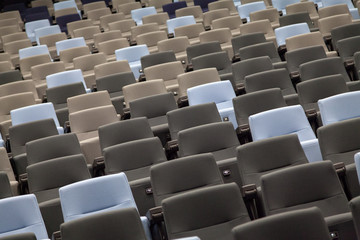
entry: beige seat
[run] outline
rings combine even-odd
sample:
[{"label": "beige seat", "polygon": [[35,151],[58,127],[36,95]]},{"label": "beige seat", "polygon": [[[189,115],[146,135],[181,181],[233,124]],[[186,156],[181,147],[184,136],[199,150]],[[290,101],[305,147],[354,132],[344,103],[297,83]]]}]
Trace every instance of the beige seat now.
[{"label": "beige seat", "polygon": [[221,8],[223,9],[218,9],[210,11],[207,12],[203,14],[203,23],[205,27],[205,28],[210,27],[211,28],[213,20],[225,17],[230,16],[230,11],[226,8]]},{"label": "beige seat", "polygon": [[0,150],[0,171],[6,172],[7,175],[10,182],[11,189],[14,196],[20,194],[19,191],[19,185],[18,181],[16,181],[15,177],[14,172],[10,163],[10,161],[8,157],[8,155],[5,148],[1,147]]},{"label": "beige seat", "polygon": [[[20,40],[4,44],[4,51],[10,54],[11,61],[14,66],[18,64],[19,64],[19,53],[18,55],[19,49],[30,47],[33,45],[29,39],[23,39],[25,40]],[[0,30],[1,32],[1,28]]]},{"label": "beige seat", "polygon": [[0,72],[4,72],[8,71],[13,70],[13,66],[11,62],[12,61],[0,61]]},{"label": "beige seat", "polygon": [[240,25],[240,30],[241,34],[254,33],[259,32],[264,33],[267,40],[270,41],[270,40],[274,42],[276,46],[277,46],[275,34],[270,22],[268,19],[263,19],[265,20],[261,20],[247,23],[247,24]]},{"label": "beige seat", "polygon": [[158,79],[156,80],[146,81],[133,84],[127,85],[123,87],[123,92],[124,98],[126,105],[126,107],[129,107],[129,102],[130,102],[137,99],[145,97],[164,93],[168,93],[163,80],[162,79]]},{"label": "beige seat", "polygon": [[158,50],[157,43],[160,41],[168,39],[167,34],[165,31],[161,30],[162,31],[155,31],[138,35],[136,38],[136,41],[138,45],[142,44],[146,44],[150,53],[157,52]]},{"label": "beige seat", "polygon": [[60,61],[64,62],[66,70],[70,70],[74,68],[73,61],[74,58],[81,56],[90,54],[90,51],[88,47],[87,46],[83,46],[81,47],[77,47],[64,50],[60,51],[59,58],[60,56]]},{"label": "beige seat", "polygon": [[3,44],[19,40],[23,40],[28,38],[26,33],[24,32],[15,32],[17,33],[6,34],[8,35],[3,35],[1,38]]},{"label": "beige seat", "polygon": [[203,32],[199,34],[200,43],[204,43],[209,42],[218,41],[221,45],[222,50],[227,51],[229,58],[232,59],[233,55],[233,51],[231,41],[232,36],[231,32],[229,28],[221,28],[217,29],[214,29],[210,31]]},{"label": "beige seat", "polygon": [[98,1],[89,3],[83,5],[83,11],[85,15],[87,15],[89,11],[98,9],[105,8],[107,7],[104,1]]},{"label": "beige seat", "polygon": [[80,28],[73,31],[74,35],[75,38],[79,37],[83,37],[84,38],[86,43],[90,50],[93,49],[94,41],[94,35],[97,34],[101,33],[99,26],[90,26],[88,27]]},{"label": "beige seat", "polygon": [[82,28],[87,27],[93,26],[93,24],[91,20],[89,19],[85,19],[87,20],[81,20],[67,23],[68,34],[73,38],[74,38],[74,30]]},{"label": "beige seat", "polygon": [[157,12],[163,12],[162,6],[168,4],[172,3],[174,1],[170,0],[149,0],[149,4],[147,5],[152,6],[154,6],[156,8]]},{"label": "beige seat", "polygon": [[116,13],[109,15],[101,16],[100,19],[100,25],[101,29],[105,31],[109,31],[109,27],[108,24],[114,22],[126,19],[124,14],[120,12],[121,13]]},{"label": "beige seat", "polygon": [[350,14],[342,14],[338,15],[322,18],[319,19],[318,24],[319,30],[323,37],[330,37],[331,35],[331,31],[333,28],[349,24],[353,23],[352,22],[352,18]]},{"label": "beige seat", "polygon": [[48,62],[50,63],[39,64],[41,65],[32,66],[31,69],[32,80],[34,81],[38,94],[38,96],[42,97],[45,94],[47,86],[46,83],[46,76],[52,74],[60,72],[65,71],[65,64],[62,62]]},{"label": "beige seat", "polygon": [[178,27],[174,29],[174,33],[176,37],[185,36],[187,37],[191,45],[195,44],[200,43],[199,35],[204,32],[205,32],[205,30],[202,23],[196,23],[198,24],[194,24]]},{"label": "beige seat", "polygon": [[179,37],[163,40],[158,42],[157,47],[158,45],[158,50],[159,52],[172,50],[175,54],[177,60],[182,62],[184,69],[188,63],[187,62],[187,58],[186,49],[189,45],[190,47],[190,42],[188,38],[185,36],[177,36]]},{"label": "beige seat", "polygon": [[135,2],[133,1],[131,2],[117,5],[117,12],[122,12],[125,16],[125,18],[131,18],[131,10],[138,9],[142,7],[140,2]]},{"label": "beige seat", "polygon": [[122,36],[128,39],[130,39],[131,35],[131,28],[135,26],[136,26],[136,24],[134,20],[130,19],[125,19],[127,20],[123,20],[114,22],[108,24],[109,28],[110,31],[115,30],[120,30],[122,34]]},{"label": "beige seat", "polygon": [[169,15],[167,13],[161,12],[163,13],[154,14],[145,16],[142,18],[143,24],[153,23],[157,23],[159,26],[160,30],[166,30],[167,28],[166,22],[169,18]]},{"label": "beige seat", "polygon": [[17,26],[19,28],[19,32],[21,30],[16,18],[12,18],[8,19],[4,19],[0,20],[0,27],[13,26]]},{"label": "beige seat", "polygon": [[318,24],[319,15],[315,5],[314,2],[310,1],[303,1],[305,2],[301,2],[287,5],[286,8],[287,15],[288,14],[290,14],[302,12],[308,12],[311,19],[314,24],[315,28],[316,26],[317,28]]},{"label": "beige seat", "polygon": [[349,8],[348,8],[347,4],[338,4],[330,6],[321,8],[318,11],[319,17],[320,19],[323,18],[329,17],[342,14],[350,14]]},{"label": "beige seat", "polygon": [[15,94],[22,93],[27,93],[31,92],[32,93],[34,98],[37,103],[40,103],[41,101],[39,98],[34,82],[31,80],[25,80],[23,81],[18,81],[0,85],[0,97],[3,97]]},{"label": "beige seat", "polygon": [[48,63],[52,61],[52,60],[48,54],[41,54],[43,55],[38,55],[24,58],[19,60],[20,68],[22,74],[24,79],[30,79],[32,78],[31,71],[31,67],[34,66],[39,65],[44,63]]},{"label": "beige seat", "polygon": [[197,23],[203,23],[203,12],[200,6],[196,5],[197,6],[190,6],[183,8],[177,9],[175,12],[176,17],[188,16],[190,15],[194,16],[195,19]]},{"label": "beige seat", "polygon": [[120,30],[114,30],[105,32],[101,33],[98,33],[94,35],[94,44],[95,48],[98,48],[99,43],[111,40],[118,39],[122,38],[122,35]]},{"label": "beige seat", "polygon": [[117,61],[96,65],[94,68],[95,77],[96,79],[110,75],[123,72],[132,72],[129,64],[127,60],[120,60],[122,61]]},{"label": "beige seat", "polygon": [[123,11],[119,11],[118,6],[118,5],[128,3],[132,3],[135,1],[131,0],[112,0],[112,4],[114,9],[118,12],[122,12]]},{"label": "beige seat", "polygon": [[17,19],[18,24],[22,30],[24,27],[24,23],[20,14],[19,11],[15,10],[14,11],[2,12],[0,15],[0,20],[5,19],[13,18]]},{"label": "beige seat", "polygon": [[136,37],[141,34],[146,33],[152,32],[155,31],[159,31],[160,29],[158,24],[156,23],[148,23],[150,24],[145,24],[137,26],[131,27],[131,40],[136,40]]},{"label": "beige seat", "polygon": [[92,21],[94,25],[100,26],[100,17],[108,15],[111,15],[111,10],[109,8],[105,7],[106,8],[95,9],[87,12],[87,17]]},{"label": "beige seat", "polygon": [[160,64],[145,68],[144,71],[147,81],[149,80],[158,79],[163,79],[167,90],[173,92],[175,96],[178,94],[178,90],[179,84],[178,86],[177,76],[183,73],[184,73],[183,65],[178,61],[174,62],[171,62]]},{"label": "beige seat", "polygon": [[81,69],[87,88],[92,88],[93,85],[95,85],[95,80],[94,67],[97,65],[101,64],[106,63],[106,57],[104,53],[99,53],[95,54],[90,54],[74,58],[73,61],[75,70],[76,69]]},{"label": "beige seat", "polygon": [[239,15],[235,15],[233,16],[229,16],[217,19],[212,21],[212,25],[213,29],[225,28],[229,28],[231,30],[232,36],[235,36],[240,35],[240,25],[242,25],[242,21]]},{"label": "beige seat", "polygon": [[280,26],[279,19],[279,14],[277,9],[275,8],[268,8],[268,9],[252,12],[251,12],[249,16],[251,22],[260,20],[267,19],[269,20],[273,29],[274,29]]},{"label": "beige seat", "polygon": [[311,33],[303,34],[287,38],[286,41],[286,45],[287,51],[290,51],[295,50],[301,48],[313,46],[317,45],[321,45],[324,49],[326,53],[327,57],[334,57],[338,56],[336,51],[329,51],[324,41],[321,33],[319,32],[313,32]]},{"label": "beige seat", "polygon": [[61,33],[53,34],[45,36],[39,38],[39,41],[41,45],[47,45],[51,56],[54,59],[57,54],[56,47],[56,42],[64,40],[68,39],[67,38],[66,34],[63,32]]},{"label": "beige seat", "polygon": [[238,12],[235,6],[234,1],[230,0],[223,0],[221,1],[217,1],[209,3],[208,6],[209,11],[211,11],[219,9],[225,8],[229,10],[231,15],[238,15]]},{"label": "beige seat", "polygon": [[98,46],[98,50],[106,55],[107,61],[115,61],[116,59],[115,54],[115,50],[120,49],[125,47],[129,47],[129,43],[127,39],[126,38],[122,38],[120,39],[115,39],[99,43]]}]

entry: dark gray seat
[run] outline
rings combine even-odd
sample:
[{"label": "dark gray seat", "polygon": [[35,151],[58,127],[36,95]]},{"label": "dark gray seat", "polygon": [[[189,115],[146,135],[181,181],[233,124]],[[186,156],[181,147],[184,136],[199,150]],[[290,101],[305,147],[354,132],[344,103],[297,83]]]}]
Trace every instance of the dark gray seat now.
[{"label": "dark gray seat", "polygon": [[221,46],[219,42],[206,42],[208,43],[203,43],[197,44],[187,47],[186,51],[188,60],[188,64],[192,62],[192,58],[206,54],[216,52],[221,52],[222,50]]},{"label": "dark gray seat", "polygon": [[0,237],[0,240],[36,240],[36,237],[34,233],[30,232],[26,233],[24,233],[16,234],[4,237]]},{"label": "dark gray seat", "polygon": [[360,35],[360,23],[357,22],[357,23],[348,24],[331,29],[331,38],[333,47],[337,50],[337,44],[339,40],[348,38]]},{"label": "dark gray seat", "polygon": [[23,77],[20,71],[16,70],[9,70],[11,71],[1,72],[0,75],[0,85],[1,85],[17,81],[19,81],[23,80]]},{"label": "dark gray seat", "polygon": [[213,155],[210,153],[205,153],[181,158],[155,165],[151,167],[150,173],[151,183],[154,195],[154,198],[156,206],[160,206],[163,199],[197,188],[201,188],[214,185],[223,184],[223,181]]},{"label": "dark gray seat", "polygon": [[259,43],[263,43],[266,42],[265,34],[263,33],[258,32],[256,33],[252,33],[240,35],[232,38],[231,41],[233,49],[234,55],[235,56],[239,57],[239,49],[244,47]]},{"label": "dark gray seat", "polygon": [[356,239],[352,218],[348,202],[336,172],[331,161],[321,161],[319,162],[304,164],[284,169],[267,174],[261,177],[261,186],[264,203],[264,207],[266,215],[273,215],[279,213],[295,210],[301,210],[314,206],[319,207],[331,232],[336,231],[341,239]]},{"label": "dark gray seat", "polygon": [[[64,223],[61,226],[61,234],[62,240],[96,240],[100,239],[105,240],[119,239],[138,240],[147,240],[139,214],[135,208],[126,208],[123,209],[108,211],[87,216]],[[101,231],[98,230],[100,226]]]},{"label": "dark gray seat", "polygon": [[315,207],[306,209],[291,211],[284,213],[278,214],[240,225],[236,227],[232,230],[235,240],[249,239],[264,240],[286,240],[290,239],[295,240],[311,239],[326,240],[331,240],[330,235],[326,224],[320,210]]},{"label": "dark gray seat", "polygon": [[231,184],[223,184],[194,190],[162,200],[162,205],[166,228],[169,239],[175,239],[181,237],[186,237],[196,235],[201,239],[214,240],[222,239],[223,240],[233,240],[231,229],[236,226],[250,221],[245,205],[242,199],[240,191],[237,185],[233,183]]},{"label": "dark gray seat", "polygon": [[174,51],[170,50],[168,51],[164,51],[156,53],[149,54],[145,56],[141,57],[140,61],[141,61],[142,70],[143,70],[148,67],[160,64],[169,62],[173,62],[177,61]]},{"label": "dark gray seat", "polygon": [[356,232],[356,233],[359,239],[360,235],[360,201],[360,197],[355,197],[357,198],[353,198],[349,203],[350,208],[352,212],[353,219]]},{"label": "dark gray seat", "polygon": [[279,21],[280,27],[286,26],[299,23],[307,23],[310,30],[311,31],[318,31],[318,28],[315,28],[315,27],[310,17],[308,12],[301,12],[297,13],[287,14],[279,17]]},{"label": "dark gray seat", "polygon": [[10,182],[6,172],[0,171],[0,199],[10,197],[13,195],[12,192]]}]

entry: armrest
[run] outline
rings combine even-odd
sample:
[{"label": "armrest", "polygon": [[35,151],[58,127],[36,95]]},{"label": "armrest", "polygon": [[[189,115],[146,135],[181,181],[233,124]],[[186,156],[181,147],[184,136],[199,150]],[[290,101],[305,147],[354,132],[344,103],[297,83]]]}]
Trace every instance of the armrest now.
[{"label": "armrest", "polygon": [[210,31],[211,30],[211,26],[204,26],[205,31]]},{"label": "armrest", "polygon": [[19,180],[21,192],[22,193],[24,194],[29,193],[28,184],[28,177],[27,173],[26,173],[19,175]]},{"label": "armrest", "polygon": [[[10,154],[11,152],[11,148],[9,134],[6,134],[5,139],[5,147],[8,153]],[[10,159],[10,156],[9,157]]]},{"label": "armrest", "polygon": [[16,64],[14,68],[16,69],[14,70],[20,70],[20,64]]},{"label": "armrest", "polygon": [[103,156],[101,156],[96,158],[95,158],[93,162],[93,175],[94,177],[101,176],[105,175],[105,161]]},{"label": "armrest", "polygon": [[278,52],[280,57],[282,61],[285,61],[285,54],[287,51],[287,49],[285,45],[282,45],[278,47]]},{"label": "armrest", "polygon": [[188,97],[186,96],[181,96],[183,97],[179,97],[177,101],[178,106],[179,108],[184,107],[189,105],[188,101]]},{"label": "armrest", "polygon": [[151,224],[155,224],[161,222],[165,221],[164,220],[162,207],[160,206],[149,209],[149,210],[146,215],[146,216],[149,220]]},{"label": "armrest", "polygon": [[146,80],[146,78],[144,74],[140,74],[142,75],[139,75],[138,81],[141,82],[147,81]]},{"label": "armrest", "polygon": [[97,91],[97,87],[96,83],[92,85],[91,88],[91,92],[96,92]]},{"label": "armrest", "polygon": [[71,131],[70,122],[68,121],[66,121],[64,125],[64,133],[70,133]]},{"label": "armrest", "polygon": [[296,72],[292,72],[289,74],[294,87],[296,90],[296,86],[300,81],[300,74],[297,70]]},{"label": "armrest", "polygon": [[342,162],[338,162],[340,163],[334,163],[333,165],[335,169],[339,179],[342,185],[344,191],[348,199],[350,199],[352,198],[348,185],[348,181],[346,179],[346,168],[344,163]]},{"label": "armrest", "polygon": [[100,27],[100,30],[102,33],[105,32],[104,28]]},{"label": "armrest", "polygon": [[352,59],[348,59],[350,60],[346,60],[344,63],[344,65],[346,69],[350,69],[350,68],[354,67],[354,60]]},{"label": "armrest", "polygon": [[34,46],[37,46],[37,42],[36,41],[31,43],[33,47]]},{"label": "armrest", "polygon": [[121,117],[121,121],[122,120],[130,119],[131,115],[130,112],[130,108],[127,107],[123,109],[124,113]]},{"label": "armrest", "polygon": [[232,63],[239,62],[241,60],[240,57],[239,53],[238,53],[234,54],[234,55],[232,59]]},{"label": "armrest", "polygon": [[165,147],[166,154],[169,160],[170,159],[176,158],[176,154],[179,149],[177,140],[175,139],[176,140],[171,140],[166,143],[164,147]]},{"label": "armrest", "polygon": [[327,36],[324,36],[323,38],[326,45],[329,51],[332,51],[334,49],[332,45],[332,39],[331,35]]},{"label": "armrest", "polygon": [[245,85],[242,83],[238,83],[237,85],[236,83],[235,92],[236,96],[242,95],[246,93]]},{"label": "armrest", "polygon": [[113,14],[117,12],[115,8],[112,8],[111,13],[112,11],[112,15]]},{"label": "armrest", "polygon": [[42,97],[42,103],[46,103],[47,101],[47,96],[45,93]]},{"label": "armrest", "polygon": [[258,195],[257,189],[255,184],[249,184],[241,187],[241,193],[248,210],[250,218],[252,219],[256,219],[259,218],[257,207],[257,201]]},{"label": "armrest", "polygon": [[168,33],[168,38],[174,38],[174,33]]},{"label": "armrest", "polygon": [[195,70],[193,69],[193,65],[192,64],[188,64],[186,67],[185,71],[188,72]]},{"label": "armrest", "polygon": [[55,56],[53,59],[54,62],[56,62],[60,61],[60,57],[59,56]]},{"label": "armrest", "polygon": [[241,144],[247,143],[252,141],[252,139],[249,125],[248,124],[244,124],[237,127],[236,132],[238,136],[238,138]]},{"label": "armrest", "polygon": [[61,236],[61,232],[59,231],[57,231],[53,233],[52,239],[55,240],[61,240],[62,239]]},{"label": "armrest", "polygon": [[82,19],[87,19],[87,15],[85,14],[83,14],[82,17]]},{"label": "armrest", "polygon": [[0,53],[4,53],[5,52],[3,48],[0,48]]},{"label": "armrest", "polygon": [[283,12],[282,11],[278,11],[279,16],[283,16]]},{"label": "armrest", "polygon": [[129,44],[131,45],[129,46],[133,46],[137,45],[137,44],[136,40],[130,40]]},{"label": "armrest", "polygon": [[241,20],[243,24],[246,24],[247,23],[247,19],[246,18],[242,18]]},{"label": "armrest", "polygon": [[92,54],[99,53],[99,51],[94,45],[91,50],[91,52]]}]

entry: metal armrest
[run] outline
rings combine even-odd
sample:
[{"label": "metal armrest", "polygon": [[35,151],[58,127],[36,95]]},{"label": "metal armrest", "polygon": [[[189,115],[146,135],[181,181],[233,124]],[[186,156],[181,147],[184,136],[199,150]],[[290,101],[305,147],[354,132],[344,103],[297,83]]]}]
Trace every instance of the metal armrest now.
[{"label": "metal armrest", "polygon": [[188,97],[186,96],[181,96],[183,97],[179,97],[177,101],[178,106],[179,108],[184,107],[189,105],[188,101]]}]

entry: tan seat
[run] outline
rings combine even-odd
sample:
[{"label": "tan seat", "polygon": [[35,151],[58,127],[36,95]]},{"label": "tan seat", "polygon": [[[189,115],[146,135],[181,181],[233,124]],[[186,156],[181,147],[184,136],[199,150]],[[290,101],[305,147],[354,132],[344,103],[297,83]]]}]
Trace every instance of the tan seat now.
[{"label": "tan seat", "polygon": [[[19,64],[19,53],[18,55],[19,49],[30,47],[33,45],[29,39],[23,39],[25,40],[20,40],[4,44],[4,51],[10,54],[11,61],[14,66],[18,64]],[[1,28],[0,30],[1,32]]]},{"label": "tan seat", "polygon": [[87,88],[91,88],[95,84],[95,80],[94,67],[97,65],[101,64],[106,63],[106,57],[104,53],[98,53],[96,54],[90,54],[74,58],[73,61],[75,70],[76,69],[81,69]]},{"label": "tan seat", "polygon": [[20,14],[19,11],[15,10],[13,11],[3,12],[0,14],[0,18],[1,20],[4,19],[8,19],[13,18],[17,19],[18,24],[21,30],[22,29],[24,28],[24,23]]},{"label": "tan seat", "polygon": [[131,27],[131,40],[136,40],[136,37],[141,34],[146,33],[152,32],[155,31],[159,31],[160,29],[158,24],[156,23],[148,23],[150,24],[145,24],[137,26]]},{"label": "tan seat", "polygon": [[73,31],[74,35],[75,38],[79,37],[83,37],[84,38],[86,43],[90,50],[93,48],[94,42],[94,35],[97,34],[101,33],[99,26],[90,26],[88,27],[80,28]]},{"label": "tan seat", "polygon": [[138,9],[142,7],[140,2],[133,2],[133,1],[131,2],[117,5],[117,12],[122,12],[125,16],[125,18],[131,18],[131,10]]},{"label": "tan seat", "polygon": [[39,38],[39,41],[41,45],[47,45],[51,56],[53,59],[57,55],[56,46],[56,42],[64,40],[68,39],[67,38],[66,34],[62,32],[62,33],[53,34],[45,36]]},{"label": "tan seat", "polygon": [[105,31],[109,31],[109,27],[108,24],[114,22],[126,19],[124,14],[120,12],[121,13],[117,13],[109,15],[101,16],[100,19],[100,27]]},{"label": "tan seat", "polygon": [[236,36],[240,35],[240,25],[242,25],[242,21],[239,15],[234,15],[236,16],[229,16],[213,20],[212,25],[213,29],[225,28],[229,28],[231,30],[232,36]]},{"label": "tan seat", "polygon": [[43,55],[38,55],[24,58],[19,60],[20,68],[22,74],[24,79],[30,79],[32,78],[31,71],[31,67],[34,66],[39,65],[44,63],[48,63],[52,61],[49,55],[47,54],[41,54]]},{"label": "tan seat", "polygon": [[210,31],[203,32],[199,34],[200,43],[204,43],[209,42],[218,41],[221,45],[222,50],[227,51],[229,58],[232,59],[233,55],[233,51],[231,41],[232,36],[231,32],[229,28],[221,28],[217,29],[214,29]]},{"label": "tan seat", "polygon": [[187,64],[187,59],[186,48],[191,45],[189,39],[185,36],[177,36],[179,37],[163,40],[158,42],[157,47],[158,45],[158,50],[159,52],[172,50],[175,54],[177,60],[182,62],[185,68],[188,63]]},{"label": "tan seat", "polygon": [[156,8],[157,12],[163,12],[162,6],[168,4],[172,3],[174,1],[170,0],[149,0],[149,4],[147,5],[152,6],[154,6]]},{"label": "tan seat", "polygon": [[12,194],[15,196],[20,194],[19,190],[19,185],[18,181],[16,181],[15,177],[14,172],[10,163],[10,161],[7,153],[5,148],[1,147],[0,150],[0,171],[6,172],[7,175],[10,182],[11,190],[12,190]]},{"label": "tan seat", "polygon": [[21,30],[16,18],[10,18],[8,19],[4,19],[0,20],[0,27],[13,26],[17,26],[19,28],[19,32]]},{"label": "tan seat", "polygon": [[0,85],[0,97],[3,97],[15,94],[22,93],[26,93],[30,92],[32,93],[35,100],[35,101],[39,103],[41,101],[39,98],[34,82],[31,80],[25,80],[23,81],[18,81]]},{"label": "tan seat", "polygon": [[118,5],[128,3],[132,3],[135,1],[131,0],[112,0],[112,4],[114,9],[116,9],[117,12],[121,12],[123,11],[119,11],[118,6]]},{"label": "tan seat", "polygon": [[223,9],[218,9],[210,11],[207,12],[203,14],[203,23],[205,27],[210,27],[212,26],[212,22],[213,20],[225,17],[230,16],[230,12],[229,9],[225,8],[221,8]]},{"label": "tan seat", "polygon": [[187,37],[191,45],[195,44],[200,43],[199,35],[204,32],[205,32],[205,30],[202,23],[196,23],[198,24],[193,24],[175,28],[174,31],[174,33],[176,37],[185,36]]},{"label": "tan seat", "polygon": [[98,33],[94,35],[94,45],[97,49],[99,44],[99,43],[111,40],[118,39],[122,38],[122,35],[120,30],[114,30],[105,32],[101,33]]},{"label": "tan seat", "polygon": [[11,61],[0,61],[0,72],[4,72],[9,71],[13,69],[13,65],[12,65]]},{"label": "tan seat", "polygon": [[279,18],[279,14],[277,9],[275,8],[270,8],[268,9],[263,10],[252,12],[251,12],[249,16],[251,22],[260,20],[267,19],[269,20],[273,29],[280,27]]},{"label": "tan seat", "polygon": [[100,26],[100,17],[102,16],[111,15],[111,10],[109,8],[105,7],[106,8],[95,9],[87,12],[87,17],[92,21],[94,25]]},{"label": "tan seat", "polygon": [[106,91],[97,91],[99,92],[95,92],[88,94],[84,94],[72,97],[67,100],[68,105],[69,109],[69,113],[73,113],[84,110],[98,107],[111,105],[110,94]]},{"label": "tan seat", "polygon": [[310,1],[305,1],[307,2],[302,2],[291,4],[286,6],[286,10],[287,14],[290,14],[302,12],[308,12],[311,19],[314,24],[315,28],[316,26],[317,28],[318,24],[319,15],[315,5],[314,2]]},{"label": "tan seat", "polygon": [[82,46],[84,47],[77,47],[64,50],[60,51],[59,58],[60,56],[60,61],[64,62],[66,70],[69,70],[74,68],[73,61],[73,59],[80,56],[87,55],[90,53],[89,48],[86,46]]},{"label": "tan seat", "polygon": [[320,19],[337,15],[344,14],[350,14],[349,8],[348,8],[347,4],[337,4],[331,6],[320,8],[318,11],[319,17]]},{"label": "tan seat", "polygon": [[24,32],[15,32],[17,33],[8,34],[1,37],[2,38],[2,42],[3,44],[19,40],[23,40],[28,38],[26,33]]},{"label": "tan seat", "polygon": [[353,23],[352,22],[352,18],[350,14],[342,14],[338,15],[322,18],[319,19],[318,24],[319,30],[323,37],[330,37],[331,35],[331,31],[333,28],[349,24]]},{"label": "tan seat", "polygon": [[106,55],[107,61],[115,61],[116,59],[115,54],[115,50],[120,49],[125,47],[129,47],[129,43],[127,39],[126,38],[122,38],[120,39],[115,39],[99,43],[98,46],[98,50]]},{"label": "tan seat", "polygon": [[197,23],[203,23],[203,12],[200,6],[196,5],[198,6],[189,6],[184,8],[178,9],[175,12],[176,17],[188,16],[190,15],[194,16],[195,19]]},{"label": "tan seat", "polygon": [[158,94],[167,93],[167,89],[166,88],[163,80],[162,79],[158,79],[156,80],[147,81],[143,82],[139,82],[134,84],[127,85],[123,87],[123,93],[126,105],[126,107],[129,107],[129,102],[141,98]]},{"label": "tan seat", "polygon": [[143,22],[143,24],[153,23],[157,23],[159,26],[160,30],[166,30],[167,28],[166,22],[169,18],[169,15],[166,13],[157,13],[159,14],[154,14],[145,16],[142,18]]},{"label": "tan seat", "polygon": [[240,30],[241,34],[254,33],[259,32],[264,33],[267,40],[269,41],[273,41],[275,44],[277,46],[275,34],[270,22],[268,19],[263,19],[265,20],[261,20],[247,23],[247,24],[240,25]]},{"label": "tan seat", "polygon": [[183,65],[178,61],[174,62],[171,62],[160,64],[145,68],[144,71],[147,81],[155,79],[163,79],[167,90],[173,92],[175,96],[178,94],[178,89],[179,87],[177,79],[177,76],[183,73],[184,73]]},{"label": "tan seat", "polygon": [[313,46],[317,45],[321,45],[323,47],[327,57],[334,57],[338,56],[337,52],[335,51],[329,51],[324,41],[321,33],[319,32],[313,32],[311,33],[303,34],[287,38],[286,41],[286,45],[287,51],[290,51],[295,50],[301,48]]},{"label": "tan seat", "polygon": [[166,32],[162,30],[163,31],[155,31],[138,35],[136,38],[137,45],[138,44],[146,44],[150,53],[157,52],[158,50],[157,43],[160,41],[168,39],[167,34]]},{"label": "tan seat", "polygon": [[73,38],[74,38],[74,34],[73,32],[74,30],[82,28],[87,27],[93,26],[93,24],[91,20],[89,19],[85,19],[87,20],[81,20],[67,23],[68,34]]},{"label": "tan seat", "polygon": [[122,34],[122,36],[128,39],[130,39],[131,35],[131,28],[135,26],[136,26],[136,24],[134,20],[130,19],[125,19],[127,20],[123,20],[114,22],[107,24],[109,25],[109,29],[110,31],[115,30],[120,30]]},{"label": "tan seat", "polygon": [[98,9],[105,8],[107,7],[104,1],[98,1],[89,3],[83,5],[83,10],[85,15],[87,15],[89,11]]},{"label": "tan seat", "polygon": [[123,72],[132,72],[129,64],[127,60],[120,60],[122,61],[117,61],[96,65],[94,68],[95,77],[96,79],[110,75]]},{"label": "tan seat", "polygon": [[222,1],[217,1],[209,3],[208,6],[209,11],[211,11],[219,9],[225,8],[229,10],[231,15],[238,15],[238,12],[235,6],[234,1],[230,0],[224,0]]}]

